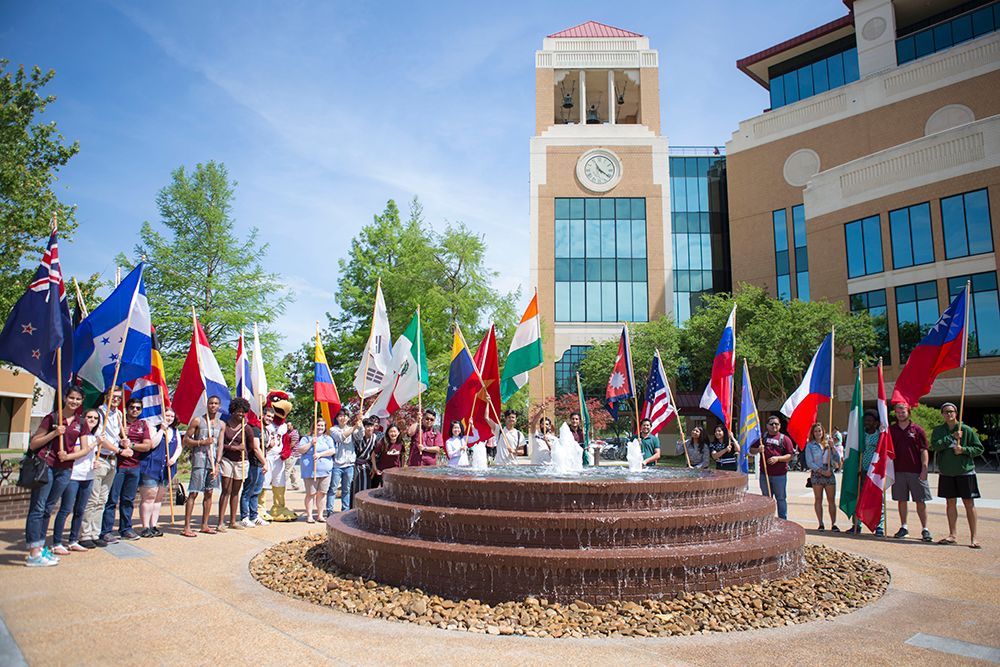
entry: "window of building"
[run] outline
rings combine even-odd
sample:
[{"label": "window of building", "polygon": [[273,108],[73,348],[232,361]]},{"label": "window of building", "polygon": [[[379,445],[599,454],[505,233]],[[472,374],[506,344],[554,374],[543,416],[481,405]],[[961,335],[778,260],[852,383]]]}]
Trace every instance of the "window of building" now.
[{"label": "window of building", "polygon": [[914,24],[897,30],[898,37],[896,42],[897,64],[901,64],[917,59],[1000,29],[1000,3],[978,0],[955,7],[944,13],[938,14]]},{"label": "window of building", "polygon": [[923,203],[911,207],[890,211],[889,215],[893,260],[893,267],[897,269],[934,262],[933,243],[930,220],[930,203]]},{"label": "window of building", "polygon": [[1000,356],[1000,304],[998,300],[997,278],[995,272],[991,272],[967,276],[956,277],[948,279],[949,293],[949,300],[953,299],[965,286],[967,281],[971,281],[971,295],[972,305],[969,315],[969,328],[968,357],[985,357]]},{"label": "window of building", "polygon": [[851,35],[769,68],[769,81],[771,108],[775,109],[847,84],[859,80],[859,67],[855,37]]},{"label": "window of building", "polygon": [[590,350],[591,346],[572,345],[554,365],[555,373],[555,395],[559,396],[567,394],[577,393],[576,373],[585,354]]},{"label": "window of building", "polygon": [[792,206],[793,230],[793,236],[795,248],[796,282],[796,297],[803,301],[810,301],[810,296],[808,262],[808,252],[807,248],[804,209],[804,205]]},{"label": "window of building", "polygon": [[871,347],[855,350],[857,359],[863,354],[873,358],[882,357],[884,365],[891,365],[891,356],[889,342],[889,333],[886,298],[886,293],[884,289],[850,295],[849,300],[852,313],[867,311],[871,317],[877,334],[877,340]]},{"label": "window of building", "polygon": [[991,223],[987,191],[986,189],[941,199],[942,222],[945,245],[945,255],[948,259],[993,252]]},{"label": "window of building", "polygon": [[648,296],[645,199],[605,198],[556,198],[555,203],[555,299],[557,322],[648,321]]},{"label": "window of building", "polygon": [[705,295],[731,291],[731,279],[729,255],[728,211],[726,188],[725,158],[718,156],[670,157],[671,217],[671,229],[673,245],[674,289],[674,318],[677,325],[683,325],[697,308]]},{"label": "window of building", "polygon": [[845,224],[845,230],[848,272],[848,278],[854,278],[883,272],[883,267],[880,222],[880,217],[876,215],[865,219]]},{"label": "window of building", "polygon": [[772,212],[777,283],[777,295],[779,299],[791,300],[790,279],[790,266],[788,248],[787,215],[783,208]]},{"label": "window of building", "polygon": [[900,355],[900,361],[905,362],[911,352],[935,324],[940,315],[938,307],[936,281],[929,281],[921,283],[897,287],[895,289]]}]

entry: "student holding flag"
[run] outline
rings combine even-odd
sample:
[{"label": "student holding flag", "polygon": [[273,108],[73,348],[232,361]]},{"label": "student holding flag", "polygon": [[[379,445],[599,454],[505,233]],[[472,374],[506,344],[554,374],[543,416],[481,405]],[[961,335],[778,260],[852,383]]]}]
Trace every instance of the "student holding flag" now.
[{"label": "student holding flag", "polygon": [[983,447],[974,431],[967,425],[959,423],[957,407],[948,401],[941,407],[941,413],[946,423],[936,427],[932,432],[930,448],[939,454],[939,465],[938,496],[945,499],[949,534],[938,543],[948,545],[957,543],[957,499],[962,498],[971,534],[970,547],[974,549],[982,548],[977,539],[977,516],[973,499],[980,497],[976,475],[974,459],[983,453]]},{"label": "student holding flag", "polygon": [[787,499],[786,491],[788,462],[792,459],[794,452],[794,445],[791,439],[780,432],[781,424],[780,417],[771,414],[766,421],[767,433],[749,448],[749,453],[755,455],[763,452],[765,474],[760,481],[761,495],[775,498],[779,519],[787,519]]}]

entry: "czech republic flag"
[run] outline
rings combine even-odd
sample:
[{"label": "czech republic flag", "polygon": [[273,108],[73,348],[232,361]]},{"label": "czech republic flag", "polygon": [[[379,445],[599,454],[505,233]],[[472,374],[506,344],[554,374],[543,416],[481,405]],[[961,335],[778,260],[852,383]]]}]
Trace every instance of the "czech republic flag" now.
[{"label": "czech republic flag", "polygon": [[801,450],[809,440],[811,425],[816,422],[818,405],[832,401],[833,387],[833,332],[831,331],[815,354],[798,389],[791,395],[781,408],[781,413],[789,418],[787,429],[789,435]]}]

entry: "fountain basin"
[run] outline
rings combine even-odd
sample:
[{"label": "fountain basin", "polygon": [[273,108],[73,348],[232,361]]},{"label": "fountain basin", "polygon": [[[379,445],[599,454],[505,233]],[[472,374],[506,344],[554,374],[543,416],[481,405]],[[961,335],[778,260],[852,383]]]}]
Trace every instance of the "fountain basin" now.
[{"label": "fountain basin", "polygon": [[584,475],[555,475],[544,467],[520,466],[476,471],[441,468],[408,468],[386,471],[382,488],[357,494],[357,510],[333,515],[327,522],[329,554],[341,568],[387,584],[414,587],[446,597],[497,603],[534,596],[567,603],[578,599],[595,605],[612,599],[640,601],[674,595],[678,591],[709,591],[740,584],[797,576],[803,567],[804,532],[798,525],[774,518],[774,500],[745,493],[746,477],[739,473],[661,469],[634,471],[606,466]]}]

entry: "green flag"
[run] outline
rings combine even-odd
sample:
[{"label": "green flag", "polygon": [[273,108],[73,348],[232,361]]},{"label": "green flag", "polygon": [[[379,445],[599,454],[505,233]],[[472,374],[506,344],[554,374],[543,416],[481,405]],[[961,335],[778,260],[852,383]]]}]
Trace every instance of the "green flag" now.
[{"label": "green flag", "polygon": [[582,390],[578,371],[576,375],[581,418],[584,436],[583,449],[583,465],[590,465],[589,448],[589,439],[591,424],[589,413]]},{"label": "green flag", "polygon": [[855,513],[859,491],[859,473],[864,436],[862,397],[862,368],[859,366],[854,392],[848,426],[845,449],[840,501],[839,505],[840,509],[853,519]]}]

